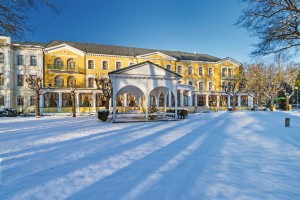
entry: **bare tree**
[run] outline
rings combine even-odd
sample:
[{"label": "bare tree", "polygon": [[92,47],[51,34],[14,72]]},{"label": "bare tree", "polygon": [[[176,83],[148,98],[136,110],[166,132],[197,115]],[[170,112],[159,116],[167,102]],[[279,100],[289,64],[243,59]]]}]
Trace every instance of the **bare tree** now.
[{"label": "bare tree", "polygon": [[18,39],[23,39],[24,33],[27,31],[32,31],[32,27],[29,25],[28,20],[28,15],[31,9],[38,9],[39,7],[44,6],[48,7],[58,13],[58,11],[56,8],[55,4],[48,0],[1,0],[0,3],[0,35],[8,35]]},{"label": "bare tree", "polygon": [[232,110],[235,111],[236,109],[236,99],[238,94],[244,89],[245,85],[244,81],[242,80],[237,81],[223,82],[223,84],[221,86],[225,92],[227,94],[231,97],[232,101]]},{"label": "bare tree", "polygon": [[42,78],[37,76],[33,77],[27,78],[25,80],[28,85],[28,89],[29,88],[35,91],[35,116],[38,117],[40,116],[40,108],[39,104],[40,100],[39,93],[40,95],[40,91],[42,88]]},{"label": "bare tree", "polygon": [[109,102],[112,96],[112,92],[113,90],[111,80],[107,78],[95,78],[95,80],[97,88],[101,90],[104,95],[104,96],[106,99],[105,104],[105,108],[108,109],[109,109]]},{"label": "bare tree", "polygon": [[255,50],[251,54],[255,56],[262,56],[274,53],[284,52],[288,52],[291,50],[298,51],[300,46],[300,32],[299,25],[300,21],[299,17],[300,11],[300,4],[299,0],[239,0],[239,1],[247,4],[247,7],[243,10],[243,14],[238,18],[237,25],[246,29],[254,36],[259,37],[259,42],[255,46]]}]

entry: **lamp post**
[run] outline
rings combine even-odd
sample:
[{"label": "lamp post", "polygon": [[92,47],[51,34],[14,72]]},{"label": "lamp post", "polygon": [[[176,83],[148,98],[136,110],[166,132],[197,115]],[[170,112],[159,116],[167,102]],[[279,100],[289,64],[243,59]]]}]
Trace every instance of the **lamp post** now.
[{"label": "lamp post", "polygon": [[297,112],[298,110],[298,87],[295,87],[295,88],[297,91],[297,99],[296,97],[297,105]]}]

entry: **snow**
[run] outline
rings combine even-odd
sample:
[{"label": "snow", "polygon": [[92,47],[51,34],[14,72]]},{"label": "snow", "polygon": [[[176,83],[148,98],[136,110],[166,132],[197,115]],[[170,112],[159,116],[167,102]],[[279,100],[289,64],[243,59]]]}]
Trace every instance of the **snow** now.
[{"label": "snow", "polygon": [[[103,200],[120,199],[230,199],[246,200],[251,199],[300,199],[300,112],[243,112],[219,112],[200,114],[190,114],[187,119],[176,121],[128,123],[107,123],[99,121],[95,116],[75,117],[77,118],[58,116],[36,118],[32,117],[0,118],[0,199],[99,199]],[[291,127],[284,127],[285,117],[291,118]]]}]

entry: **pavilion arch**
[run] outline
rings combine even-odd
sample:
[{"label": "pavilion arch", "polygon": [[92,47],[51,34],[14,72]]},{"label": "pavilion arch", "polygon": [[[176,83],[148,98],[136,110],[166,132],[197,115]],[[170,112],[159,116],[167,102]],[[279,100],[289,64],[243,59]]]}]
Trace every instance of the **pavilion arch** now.
[{"label": "pavilion arch", "polygon": [[[143,91],[139,88],[133,85],[127,85],[118,90],[116,93],[117,106],[121,106],[126,107],[126,106],[131,107],[141,107],[141,103],[145,97],[145,95]],[[129,103],[127,97],[128,94],[133,96],[134,98],[135,99],[130,99]],[[136,102],[132,104],[132,101]],[[123,95],[123,99],[122,97]]]}]

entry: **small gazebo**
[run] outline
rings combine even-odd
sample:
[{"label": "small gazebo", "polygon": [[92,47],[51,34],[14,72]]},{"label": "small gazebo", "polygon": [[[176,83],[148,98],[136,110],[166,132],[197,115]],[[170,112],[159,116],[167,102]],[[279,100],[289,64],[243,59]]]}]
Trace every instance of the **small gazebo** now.
[{"label": "small gazebo", "polygon": [[173,93],[175,105],[175,118],[177,114],[177,85],[178,81],[183,77],[176,73],[166,69],[160,66],[149,61],[147,61],[121,69],[113,71],[109,73],[109,77],[112,82],[113,88],[112,101],[113,99],[113,122],[116,118],[116,113],[117,107],[116,100],[118,96],[126,93],[130,93],[134,95],[137,99],[145,99],[145,117],[148,121],[148,109],[150,105],[150,96],[154,96],[157,103],[161,93],[164,97],[164,112],[166,112],[166,104],[167,96],[171,97],[170,93]]}]

